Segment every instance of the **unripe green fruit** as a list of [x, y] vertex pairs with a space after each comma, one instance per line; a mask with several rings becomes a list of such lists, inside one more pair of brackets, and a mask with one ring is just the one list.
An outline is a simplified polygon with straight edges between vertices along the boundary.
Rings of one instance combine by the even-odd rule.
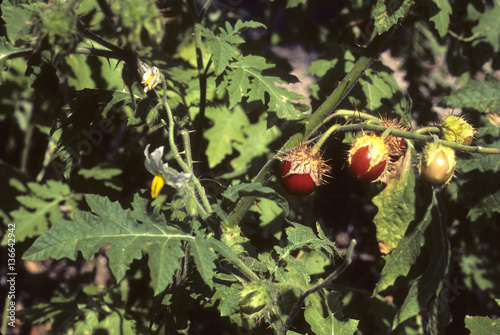
[[443, 120], [441, 124], [444, 130], [444, 139], [448, 141], [456, 141], [464, 145], [470, 145], [472, 141], [474, 134], [474, 129], [464, 118], [451, 115], [447, 115]]
[[419, 171], [423, 179], [435, 186], [442, 185], [449, 183], [453, 176], [454, 168], [456, 163], [455, 158], [455, 153], [453, 149], [436, 143], [428, 143], [424, 149], [420, 159]]

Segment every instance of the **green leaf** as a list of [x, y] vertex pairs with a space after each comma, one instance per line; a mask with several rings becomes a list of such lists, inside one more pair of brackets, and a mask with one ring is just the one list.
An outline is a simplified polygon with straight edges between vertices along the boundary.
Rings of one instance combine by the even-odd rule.
[[307, 4], [307, 0], [287, 0], [286, 8], [294, 8], [300, 5], [304, 5]]
[[243, 22], [239, 19], [233, 28], [227, 21], [225, 28], [219, 28], [219, 34], [215, 35], [212, 31], [206, 28], [201, 25], [197, 25], [196, 28], [200, 30], [202, 35], [206, 40], [209, 50], [212, 54], [212, 58], [214, 67], [215, 76], [222, 74], [231, 61], [237, 57], [240, 53], [236, 46], [245, 42], [245, 40], [238, 35], [243, 31], [248, 29], [261, 27], [265, 29], [265, 25], [252, 21]]
[[469, 212], [467, 218], [474, 222], [478, 219], [483, 215], [486, 215], [486, 217], [490, 218], [496, 214], [494, 213], [500, 213], [500, 189], [486, 195], [476, 202]]
[[107, 168], [99, 165], [89, 169], [80, 169], [77, 173], [85, 178], [90, 178], [98, 180], [108, 180], [122, 173], [122, 170], [117, 168]]
[[173, 276], [180, 267], [180, 259], [186, 255], [182, 245], [183, 240], [190, 244], [190, 252], [199, 268], [201, 276], [209, 286], [213, 285], [211, 268], [213, 269], [216, 256], [207, 243], [200, 242], [201, 231], [196, 231], [197, 235], [190, 235], [168, 225], [163, 216], [152, 218], [144, 213], [147, 207], [147, 200], [136, 195], [132, 210], [123, 209], [119, 203], [97, 195], [86, 195], [86, 200], [92, 212], [79, 211], [75, 213], [74, 221], [60, 220], [56, 221], [51, 228], [39, 237], [22, 257], [27, 260], [39, 261], [51, 258], [59, 259], [65, 257], [75, 261], [79, 251], [87, 260], [103, 246], [108, 244], [112, 246], [107, 252], [110, 269], [118, 282], [123, 278], [133, 260], [142, 258], [144, 252], [150, 254], [148, 263], [151, 273], [152, 286], [156, 295], [173, 283]]
[[[281, 132], [278, 126], [273, 126], [269, 129], [266, 120], [266, 115], [262, 114], [257, 122], [242, 129], [245, 136], [245, 141], [235, 143], [234, 148], [241, 154], [232, 160], [230, 164], [234, 171], [222, 175], [221, 178], [226, 178], [231, 179], [246, 173], [251, 166], [256, 163], [256, 157], [265, 157], [269, 160], [269, 152], [273, 155], [276, 153], [270, 151], [271, 143], [280, 137]], [[263, 160], [257, 160], [260, 169]]]
[[275, 201], [264, 198], [258, 198], [255, 203], [250, 210], [258, 214], [260, 218], [260, 227], [264, 228], [278, 240], [280, 240], [283, 233], [283, 225], [286, 224], [282, 218], [286, 215], [282, 207]]
[[334, 313], [329, 313], [325, 318], [322, 314], [321, 311], [316, 308], [311, 308], [307, 307], [304, 312], [304, 316], [307, 323], [308, 322], [311, 327], [311, 329], [315, 335], [350, 335], [354, 334], [357, 330], [359, 321], [352, 319], [348, 319], [341, 321], [336, 318]]
[[468, 81], [466, 85], [451, 95], [444, 99], [444, 101], [449, 107], [462, 108], [471, 108], [484, 113], [500, 111], [500, 97], [498, 93], [500, 90], [500, 81], [496, 79], [489, 79], [481, 83], [481, 82], [473, 80]]
[[205, 131], [204, 135], [208, 142], [208, 146], [206, 151], [208, 159], [209, 167], [212, 168], [221, 163], [226, 156], [232, 154], [234, 149], [234, 144], [240, 142], [244, 142], [245, 138], [243, 130], [245, 127], [249, 125], [249, 121], [243, 109], [239, 106], [231, 110], [227, 109], [222, 106], [217, 107], [207, 107], [206, 112], [206, 117], [213, 120], [213, 126]]
[[285, 213], [288, 213], [288, 203], [286, 199], [280, 195], [273, 189], [269, 187], [264, 186], [259, 183], [243, 183], [233, 186], [229, 186], [222, 194], [222, 196], [234, 202], [235, 202], [245, 196], [252, 196], [266, 198], [275, 201], [277, 205], [281, 207]]
[[206, 40], [209, 50], [213, 57], [213, 61], [214, 71], [217, 76], [221, 74], [229, 64], [229, 62], [238, 56], [240, 52], [235, 46], [236, 45], [244, 43], [244, 41], [241, 37], [229, 34], [220, 27], [221, 32], [219, 35], [215, 35], [212, 31], [200, 25], [196, 25], [201, 29], [201, 34]]
[[[21, 195], [15, 198], [22, 206], [10, 213], [14, 223], [16, 224], [16, 241], [20, 242], [28, 238], [42, 234], [54, 221], [63, 217], [65, 213], [70, 213], [75, 207], [74, 197], [67, 184], [53, 180], [49, 180], [43, 185], [33, 182], [28, 183], [29, 193], [26, 195]], [[5, 235], [2, 241], [2, 245], [8, 242]], [[62, 205], [66, 208], [64, 211]]]
[[498, 271], [492, 270], [497, 268], [491, 258], [484, 257], [479, 257], [474, 254], [464, 254], [461, 258], [460, 266], [464, 276], [464, 283], [471, 287], [477, 287], [481, 290], [486, 291], [492, 291], [497, 287], [498, 275]]
[[19, 48], [17, 48], [10, 44], [4, 36], [0, 36], [0, 64], [5, 60], [9, 59], [11, 56], [19, 53], [25, 51], [25, 49]]
[[377, 206], [378, 211], [373, 220], [376, 227], [377, 237], [380, 249], [383, 253], [387, 253], [393, 250], [404, 236], [409, 224], [414, 220], [415, 214], [415, 176], [411, 164], [414, 157], [414, 149], [409, 147], [403, 159], [401, 169], [406, 171], [397, 179], [390, 179], [387, 185], [383, 191], [372, 199], [373, 203]]
[[118, 15], [116, 15], [118, 22], [118, 26], [125, 28], [126, 33], [126, 39], [134, 48], [139, 49], [144, 46], [145, 37], [151, 42], [160, 43], [165, 33], [165, 27], [163, 15], [158, 9], [154, 0], [124, 0], [116, 4]]
[[292, 251], [306, 248], [315, 250], [321, 254], [324, 259], [331, 258], [339, 254], [334, 242], [333, 242], [322, 233], [322, 227], [318, 223], [316, 227], [319, 233], [318, 237], [311, 228], [294, 222], [290, 222], [293, 227], [286, 228], [285, 230], [288, 240], [288, 245], [284, 248], [277, 246], [273, 247], [279, 254], [281, 259], [286, 259]]
[[[431, 205], [432, 224], [429, 227], [429, 232], [426, 236], [427, 241], [426, 246], [429, 252], [430, 258], [426, 268], [421, 276], [414, 280], [406, 297], [393, 322], [393, 330], [400, 324], [412, 317], [419, 315], [422, 311], [427, 309], [428, 305], [432, 298], [439, 295], [442, 284], [448, 271], [450, 253], [448, 236], [445, 231], [447, 227], [443, 220], [436, 197], [436, 190], [434, 190]], [[431, 315], [434, 319], [437, 315]]]
[[375, 21], [375, 25], [377, 32], [379, 35], [387, 31], [397, 24], [400, 20], [404, 18], [404, 13], [408, 12], [408, 8], [414, 5], [414, 0], [396, 0], [392, 1], [382, 0], [378, 0], [373, 9], [372, 16]]
[[301, 104], [292, 102], [306, 98], [302, 95], [276, 86], [275, 83], [282, 84], [287, 83], [280, 78], [275, 76], [266, 76], [261, 72], [274, 67], [273, 65], [267, 64], [265, 58], [258, 56], [248, 55], [231, 64], [231, 69], [227, 74], [224, 79], [226, 83], [228, 92], [233, 94], [229, 96], [231, 106], [241, 101], [242, 97], [247, 96], [249, 102], [255, 101], [266, 102], [266, 92], [269, 96], [268, 110], [277, 113], [278, 117], [290, 120], [295, 120], [303, 117]]
[[473, 46], [485, 41], [492, 45], [494, 53], [498, 53], [500, 50], [500, 20], [497, 19], [500, 17], [500, 3], [497, 1], [492, 1], [493, 7], [483, 13], [477, 11], [471, 3], [468, 7], [468, 12], [470, 20], [478, 20], [478, 24], [472, 28], [473, 37], [477, 37], [472, 41]]
[[7, 36], [12, 44], [16, 45], [18, 41], [28, 41], [31, 36], [30, 32], [32, 27], [29, 23], [31, 20], [34, 13], [38, 12], [37, 6], [24, 4], [14, 5], [8, 0], [4, 0], [0, 6], [2, 14], [2, 18], [5, 22], [5, 25]]
[[216, 291], [212, 297], [212, 301], [216, 301], [218, 300], [221, 302], [216, 306], [219, 310], [222, 317], [226, 316], [230, 316], [236, 313], [240, 310], [239, 303], [240, 293], [242, 288], [242, 284], [236, 283], [238, 284], [233, 284], [229, 287], [220, 284], [216, 284]]
[[494, 320], [488, 317], [482, 316], [466, 316], [464, 322], [465, 320], [465, 327], [470, 331], [470, 335], [495, 335], [500, 334], [500, 323], [498, 320]]
[[450, 16], [452, 12], [452, 8], [448, 0], [432, 0], [438, 8], [438, 12], [434, 16], [430, 17], [430, 21], [434, 22], [435, 27], [441, 37], [443, 37], [447, 34], [450, 21]]
[[395, 249], [391, 253], [384, 257], [386, 262], [381, 273], [381, 277], [376, 286], [374, 292], [379, 293], [392, 286], [399, 276], [406, 276], [419, 255], [420, 255], [421, 249], [425, 242], [424, 233], [427, 228], [433, 219], [433, 209], [436, 203], [432, 202], [428, 207], [426, 212], [421, 220], [415, 228], [407, 235], [402, 238]]
[[375, 110], [382, 108], [387, 108], [383, 101], [390, 101], [391, 109], [386, 111], [386, 114], [395, 113], [399, 115], [403, 115], [402, 106], [405, 102], [402, 92], [400, 87], [394, 78], [394, 74], [392, 70], [380, 63], [376, 63], [366, 70], [365, 75], [361, 78], [359, 82], [366, 98], [366, 107], [371, 114], [376, 114]]

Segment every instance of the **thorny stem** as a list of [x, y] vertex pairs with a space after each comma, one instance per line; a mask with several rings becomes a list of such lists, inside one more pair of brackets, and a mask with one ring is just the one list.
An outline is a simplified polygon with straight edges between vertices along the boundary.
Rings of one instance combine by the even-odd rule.
[[337, 269], [321, 282], [311, 287], [306, 290], [301, 294], [296, 302], [293, 307], [283, 326], [280, 331], [280, 335], [285, 335], [293, 320], [295, 316], [302, 306], [305, 300], [309, 295], [317, 292], [329, 286], [335, 279], [339, 277], [352, 262], [353, 251], [355, 246], [357, 243], [355, 239], [352, 239], [347, 251], [346, 256], [344, 261]]
[[[202, 143], [204, 131], [205, 115], [206, 108], [207, 86], [207, 77], [203, 62], [202, 48], [201, 33], [199, 26], [195, 24], [194, 32], [195, 36], [194, 40], [196, 49], [197, 66], [198, 70], [198, 74], [200, 89], [200, 98], [198, 118], [198, 122], [196, 134], [196, 139], [195, 144], [197, 149], [195, 155], [195, 159], [198, 160], [201, 152]], [[210, 65], [210, 62], [207, 66], [207, 70]]]
[[203, 136], [204, 134], [204, 129], [207, 93], [207, 76], [208, 70], [211, 64], [210, 60], [206, 66], [203, 63], [201, 30], [197, 23], [202, 23], [205, 15], [213, 0], [208, 0], [204, 5], [199, 13], [196, 8], [196, 1], [191, 1], [191, 11], [194, 24], [194, 40], [196, 52], [196, 57], [199, 83], [200, 87], [200, 99], [198, 117], [198, 123], [196, 127], [195, 142], [195, 146], [196, 150], [194, 154], [195, 156], [195, 160], [198, 160], [201, 154]]

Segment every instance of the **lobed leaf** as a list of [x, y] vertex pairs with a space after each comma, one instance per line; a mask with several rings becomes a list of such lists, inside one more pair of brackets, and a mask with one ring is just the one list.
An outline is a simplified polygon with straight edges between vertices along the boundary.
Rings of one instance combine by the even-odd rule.
[[[15, 198], [22, 206], [10, 213], [14, 224], [16, 222], [16, 241], [21, 242], [28, 238], [42, 234], [54, 221], [63, 217], [65, 211], [71, 212], [76, 206], [73, 195], [67, 184], [53, 180], [48, 180], [47, 183], [42, 185], [35, 182], [28, 183], [29, 194], [25, 195], [21, 195]], [[7, 242], [7, 236], [3, 236], [2, 245]], [[65, 206], [66, 210], [63, 211], [61, 206]]]
[[462, 108], [471, 108], [484, 113], [500, 111], [500, 98], [498, 94], [500, 87], [500, 81], [496, 79], [488, 79], [487, 81], [481, 82], [474, 80], [468, 81], [466, 85], [462, 87], [457, 91], [449, 95], [444, 101], [449, 107]]
[[76, 213], [73, 221], [61, 220], [56, 221], [51, 228], [39, 237], [23, 256], [27, 260], [39, 261], [51, 258], [59, 259], [65, 257], [75, 261], [79, 251], [84, 258], [88, 259], [102, 247], [109, 244], [110, 248], [107, 252], [110, 269], [118, 282], [123, 278], [133, 260], [142, 258], [144, 252], [149, 254], [148, 264], [151, 272], [152, 286], [156, 295], [162, 291], [173, 282], [173, 275], [180, 267], [180, 259], [186, 255], [182, 245], [184, 241], [190, 243], [190, 252], [199, 268], [201, 276], [209, 286], [213, 286], [212, 275], [213, 263], [216, 257], [209, 244], [200, 242], [200, 236], [185, 233], [176, 228], [169, 226], [163, 216], [153, 218], [143, 212], [147, 207], [147, 200], [136, 196], [132, 210], [123, 209], [119, 203], [97, 195], [86, 195], [86, 200], [92, 212], [80, 211]]
[[107, 168], [99, 165], [89, 169], [80, 169], [77, 173], [85, 178], [90, 178], [98, 180], [108, 180], [122, 173], [122, 170], [117, 168]]
[[238, 35], [245, 30], [255, 28], [265, 28], [265, 25], [252, 21], [243, 22], [239, 19], [233, 28], [228, 21], [223, 29], [221, 26], [217, 35], [213, 33], [210, 29], [198, 24], [196, 27], [201, 30], [201, 34], [205, 39], [207, 44], [210, 52], [211, 52], [215, 75], [218, 76], [223, 73], [226, 68], [228, 67], [230, 62], [237, 57], [240, 53], [239, 49], [236, 46], [245, 42], [245, 40]]
[[[298, 223], [290, 222], [293, 226], [285, 229], [288, 240], [288, 245], [284, 248], [276, 246], [274, 248], [279, 254], [281, 259], [286, 259], [291, 252], [295, 250], [299, 250], [305, 248], [315, 250], [321, 254], [324, 259], [331, 257], [333, 257], [338, 254], [335, 244], [322, 233], [318, 237], [310, 227], [304, 226]], [[317, 225], [317, 228], [321, 230], [321, 225]]]
[[431, 17], [430, 16], [430, 21], [434, 22], [435, 27], [440, 37], [444, 37], [448, 32], [450, 21], [450, 16], [452, 13], [452, 8], [448, 0], [432, 0], [438, 8], [437, 13]]
[[485, 41], [493, 47], [493, 51], [497, 54], [500, 50], [500, 20], [497, 19], [500, 17], [500, 3], [497, 1], [492, 1], [492, 7], [483, 13], [477, 11], [472, 4], [468, 6], [468, 12], [470, 20], [478, 20], [478, 23], [472, 29], [473, 36], [476, 37], [471, 44], [476, 45]]
[[241, 71], [230, 71], [225, 80], [231, 81], [228, 85], [228, 92], [231, 88], [232, 81], [239, 82], [244, 81], [243, 87], [249, 87], [248, 91], [244, 92], [240, 95], [236, 94], [233, 95], [233, 104], [240, 101], [243, 96], [248, 96], [248, 102], [256, 101], [266, 103], [266, 93], [269, 95], [268, 110], [277, 113], [278, 117], [291, 120], [299, 119], [303, 117], [301, 105], [293, 102], [306, 98], [302, 95], [276, 86], [275, 83], [281, 84], [286, 83], [281, 78], [274, 76], [267, 76], [262, 73], [263, 70], [275, 67], [267, 63], [263, 57], [250, 55], [242, 58], [232, 65], [232, 69], [241, 69]]
[[227, 155], [229, 155], [233, 153], [235, 143], [244, 142], [245, 138], [243, 131], [244, 128], [249, 125], [249, 120], [242, 108], [238, 108], [228, 109], [221, 106], [219, 107], [210, 107], [212, 106], [206, 108], [206, 116], [213, 121], [213, 126], [205, 131], [204, 135], [208, 142], [208, 146], [206, 151], [208, 160], [209, 167], [212, 168], [221, 163]]

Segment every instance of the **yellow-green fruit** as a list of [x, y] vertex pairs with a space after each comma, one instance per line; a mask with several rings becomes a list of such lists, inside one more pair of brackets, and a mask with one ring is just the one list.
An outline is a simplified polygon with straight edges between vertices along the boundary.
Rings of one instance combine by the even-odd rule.
[[447, 115], [443, 120], [441, 124], [444, 130], [444, 139], [448, 141], [456, 141], [464, 145], [470, 145], [472, 141], [474, 134], [474, 128], [461, 117], [451, 115]]
[[453, 149], [436, 143], [428, 143], [424, 149], [420, 158], [419, 171], [422, 178], [431, 184], [436, 186], [449, 183], [453, 176], [455, 164], [456, 164], [455, 157], [455, 153]]

